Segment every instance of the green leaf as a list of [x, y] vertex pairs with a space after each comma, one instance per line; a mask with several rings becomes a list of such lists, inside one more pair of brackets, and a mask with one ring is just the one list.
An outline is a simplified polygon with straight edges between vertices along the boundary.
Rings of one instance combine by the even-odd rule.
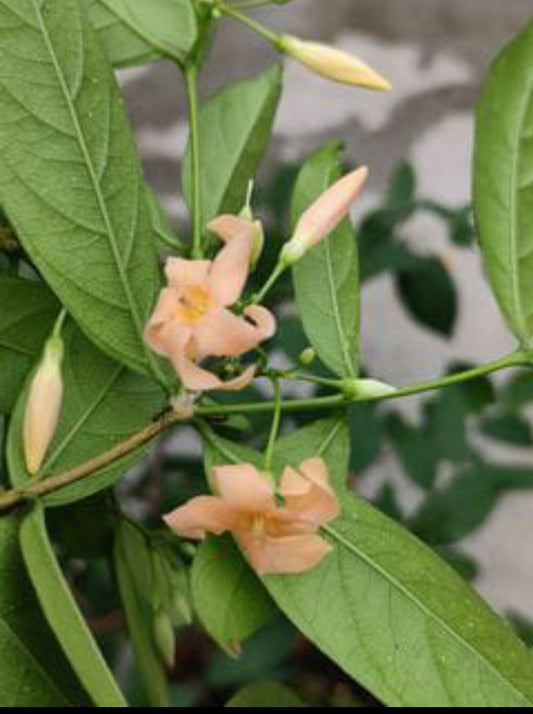
[[305, 706], [293, 691], [277, 682], [261, 682], [247, 686], [235, 695], [226, 705], [227, 708], [286, 708], [303, 707]]
[[426, 327], [444, 336], [448, 337], [452, 335], [455, 325], [458, 312], [458, 298], [456, 289], [447, 270], [440, 259], [432, 257], [418, 257], [410, 268], [403, 269], [398, 272], [396, 282], [400, 297], [413, 318]]
[[533, 335], [533, 66], [533, 25], [531, 21], [514, 41], [503, 50], [490, 71], [478, 106], [477, 115], [474, 173], [474, 203], [480, 243], [493, 289], [511, 330], [526, 346], [530, 346]]
[[[64, 329], [65, 355], [63, 366], [64, 398], [61, 416], [49, 454], [42, 470], [43, 475], [58, 474], [104, 453], [148, 424], [164, 405], [167, 398], [152, 381], [113, 362], [92, 345], [73, 324], [69, 323]], [[110, 486], [145, 453], [145, 449], [140, 449], [99, 472], [85, 479], [43, 499], [47, 506], [58, 506], [85, 498]], [[14, 412], [8, 439], [8, 462], [13, 486], [22, 485], [28, 481], [22, 448], [22, 434], [26, 396], [23, 392]]]
[[156, 59], [171, 58], [183, 63], [197, 40], [197, 30], [196, 17], [191, 0], [85, 0], [89, 6], [91, 21], [98, 31], [110, 61], [115, 67], [120, 67], [144, 64]]
[[[150, 577], [150, 557], [144, 540], [133, 527], [122, 521], [117, 530], [114, 552], [115, 569], [122, 602], [137, 662], [143, 678], [151, 707], [170, 708], [169, 689], [164, 667], [156, 651], [153, 636], [153, 615], [147, 611], [147, 605], [144, 597], [138, 586], [138, 577]], [[132, 564], [132, 557], [137, 559]]]
[[397, 166], [391, 176], [388, 189], [386, 203], [387, 209], [394, 212], [408, 211], [412, 209], [415, 198], [417, 183], [416, 175], [413, 167], [409, 162], [403, 161]]
[[39, 283], [2, 276], [0, 282], [0, 413], [9, 414], [14, 406], [29, 371], [39, 357], [45, 341], [52, 330], [59, 308], [57, 301], [47, 288]]
[[123, 708], [127, 705], [92, 636], [72, 596], [69, 588], [63, 576], [47, 534], [43, 507], [36, 505], [23, 519], [20, 532], [20, 540], [23, 557], [41, 605], [46, 616], [74, 670], [94, 702], [99, 707]]
[[425, 489], [431, 489], [437, 477], [437, 471], [440, 455], [435, 447], [435, 442], [425, 423], [422, 427], [412, 426], [401, 414], [392, 413], [388, 416], [387, 423], [388, 433], [395, 451], [408, 477], [421, 487]]
[[0, 35], [0, 201], [27, 252], [58, 297], [85, 332], [108, 354], [139, 370], [156, 369], [155, 359], [145, 346], [141, 335], [161, 283], [144, 182], [122, 101], [111, 70], [95, 34], [77, 0], [64, 0], [60, 3], [35, 0], [0, 0], [0, 27], [9, 29]]
[[193, 600], [196, 612], [206, 630], [213, 638], [230, 656], [237, 657], [241, 654], [243, 642], [262, 628], [276, 614], [276, 608], [261, 583], [249, 567], [230, 537], [218, 538], [209, 538], [200, 545], [194, 560], [191, 578]]
[[[310, 251], [293, 268], [294, 284], [298, 308], [307, 336], [323, 362], [336, 374], [347, 377], [356, 377], [358, 373], [360, 316], [358, 264], [355, 234], [347, 218], [332, 235]], [[293, 227], [301, 215], [341, 174], [340, 145], [336, 142], [327, 145], [312, 156], [305, 164], [298, 178], [293, 197], [291, 213]]]
[[[272, 127], [282, 91], [282, 67], [277, 65], [256, 78], [231, 85], [205, 104], [200, 115], [200, 142], [202, 149], [200, 184], [203, 203], [203, 224], [222, 213], [238, 213], [244, 206], [248, 185], [258, 168], [271, 136]], [[191, 149], [188, 145], [183, 166], [183, 189], [187, 202], [191, 207]]]
[[524, 417], [510, 413], [501, 413], [482, 420], [481, 427], [483, 433], [493, 439], [511, 444], [516, 446], [527, 447], [531, 446], [533, 437], [531, 427], [529, 421]]
[[2, 706], [7, 708], [34, 707], [85, 707], [91, 704], [80, 687], [74, 674], [43, 617], [32, 586], [27, 577], [18, 542], [19, 517], [4, 517], [0, 518], [0, 657], [2, 664], [0, 671], [0, 686]]
[[175, 233], [168, 216], [160, 203], [158, 198], [152, 190], [148, 188], [148, 199], [152, 222], [153, 231], [161, 248], [170, 249], [175, 253], [181, 251], [183, 246], [180, 240]]
[[[388, 706], [417, 707], [520, 707], [533, 705], [532, 660], [530, 653], [503, 622], [453, 570], [405, 529], [390, 520], [364, 501], [345, 494], [342, 500], [343, 516], [322, 530], [335, 550], [318, 568], [301, 575], [268, 577], [263, 580], [278, 605], [301, 631], [359, 683]], [[290, 441], [281, 440], [276, 451], [278, 468], [285, 462], [295, 463], [314, 454], [317, 442], [291, 435]], [[261, 455], [238, 446], [236, 457], [260, 464]], [[211, 456], [227, 463], [234, 446], [218, 442], [222, 450]], [[344, 463], [330, 462], [327, 451], [323, 454], [332, 470], [348, 469], [348, 453]]]

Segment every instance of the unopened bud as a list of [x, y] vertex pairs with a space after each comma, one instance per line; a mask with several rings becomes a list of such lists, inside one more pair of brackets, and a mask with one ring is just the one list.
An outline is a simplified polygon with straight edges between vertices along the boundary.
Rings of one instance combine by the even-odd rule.
[[176, 653], [176, 640], [172, 620], [165, 610], [160, 609], [155, 612], [153, 628], [154, 639], [159, 655], [168, 668], [174, 667]]
[[64, 351], [63, 341], [58, 335], [54, 335], [46, 343], [42, 360], [38, 367], [29, 390], [24, 420], [23, 437], [26, 467], [29, 474], [34, 475], [39, 471], [54, 436], [60, 414], [63, 395], [63, 385], [61, 367]]
[[311, 248], [318, 244], [335, 230], [340, 223], [348, 214], [351, 206], [359, 194], [367, 179], [369, 172], [367, 167], [362, 167], [357, 170], [341, 178], [322, 194], [302, 215], [297, 225], [292, 238], [284, 247], [281, 253], [280, 260], [284, 266], [291, 266], [300, 260], [307, 252]]
[[302, 40], [292, 36], [283, 36], [278, 43], [278, 47], [286, 54], [292, 57], [318, 75], [339, 83], [363, 87], [369, 89], [381, 91], [390, 91], [391, 85], [386, 79], [359, 58], [339, 49], [320, 43]]
[[367, 400], [378, 399], [390, 396], [397, 392], [396, 388], [383, 382], [371, 379], [347, 379], [342, 382], [341, 388], [346, 397], [356, 400]]
[[306, 368], [311, 366], [317, 357], [316, 352], [312, 347], [309, 347], [303, 351], [300, 355], [298, 359], [299, 364], [303, 367]]

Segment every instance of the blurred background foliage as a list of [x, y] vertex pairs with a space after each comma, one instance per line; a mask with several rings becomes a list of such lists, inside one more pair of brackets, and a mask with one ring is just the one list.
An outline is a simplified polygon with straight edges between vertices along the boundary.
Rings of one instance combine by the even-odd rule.
[[[147, 695], [125, 629], [125, 617], [119, 606], [118, 588], [131, 587], [147, 630], [135, 633], [147, 647], [153, 659], [140, 665], [160, 667], [163, 658], [169, 661], [170, 694], [173, 706], [193, 707], [225, 705], [247, 707], [248, 697], [271, 696], [292, 706], [362, 707], [380, 706], [315, 649], [273, 608], [269, 623], [246, 642], [238, 659], [223, 653], [193, 621], [186, 568], [191, 561], [192, 545], [178, 549], [161, 528], [160, 515], [204, 489], [203, 467], [194, 431], [186, 429], [184, 434], [164, 437], [151, 455], [120, 486], [116, 494], [102, 494], [74, 506], [49, 512], [49, 524], [71, 587], [116, 674], [135, 706], [148, 706]], [[415, 509], [404, 507], [395, 480], [386, 478], [372, 500], [382, 511], [402, 523], [450, 562], [466, 580], [476, 580], [480, 565], [461, 549], [461, 540], [483, 526], [505, 493], [533, 489], [533, 469], [500, 464], [490, 455], [493, 444], [524, 451], [533, 447], [530, 413], [533, 403], [533, 380], [530, 375], [515, 374], [500, 380], [485, 378], [419, 398], [416, 419], [397, 404], [356, 406], [351, 411], [352, 452], [350, 477], [355, 491], [379, 468], [385, 453], [393, 453], [404, 477], [417, 494]], [[452, 336], [459, 310], [458, 293], [449, 267], [437, 255], [418, 254], [409, 247], [409, 221], [420, 212], [430, 212], [445, 223], [450, 243], [470, 251], [475, 239], [470, 206], [445, 206], [419, 196], [415, 172], [409, 163], [401, 163], [393, 173], [383, 205], [362, 218], [358, 230], [362, 286], [386, 273], [393, 279], [398, 299], [419, 325], [446, 338]], [[274, 263], [283, 237], [287, 233], [288, 205], [299, 167], [285, 164], [267, 183], [256, 190], [255, 204], [267, 227], [266, 255], [253, 279], [260, 286]], [[293, 366], [308, 344], [291, 301], [290, 277], [283, 279], [269, 299], [281, 318], [274, 357], [281, 366]], [[212, 423], [219, 432], [261, 446], [270, 425], [268, 414]], [[0, 222], [0, 273], [20, 272], [25, 260], [5, 219]], [[121, 524], [121, 545], [130, 552], [124, 559], [129, 568], [118, 584], [112, 561], [114, 533], [117, 517]], [[158, 602], [174, 614], [169, 626], [177, 631], [177, 651], [165, 649], [165, 630], [158, 629]], [[526, 643], [533, 644], [533, 624], [511, 611], [506, 616]], [[312, 421], [319, 416], [308, 412], [286, 420], [291, 427]], [[449, 373], [474, 366], [450, 363]], [[167, 589], [180, 596], [166, 603]], [[325, 368], [316, 362], [312, 371], [325, 374]], [[371, 364], [364, 364], [365, 373], [374, 377]], [[229, 394], [221, 398], [229, 401], [238, 398]], [[310, 385], [307, 394], [318, 391]], [[232, 700], [235, 691], [245, 688]], [[4, 464], [0, 476], [5, 481]]]

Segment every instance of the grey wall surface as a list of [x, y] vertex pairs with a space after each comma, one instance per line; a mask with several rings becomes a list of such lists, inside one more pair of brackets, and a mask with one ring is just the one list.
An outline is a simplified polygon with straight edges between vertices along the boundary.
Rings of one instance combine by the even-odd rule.
[[[473, 111], [482, 75], [498, 50], [533, 14], [533, 0], [296, 0], [286, 8], [263, 10], [256, 14], [274, 27], [329, 42], [360, 55], [390, 78], [394, 89], [390, 95], [371, 94], [326, 83], [293, 63], [287, 63], [285, 94], [267, 164], [271, 166], [284, 159], [298, 160], [329, 137], [345, 140], [351, 164], [369, 163], [373, 179], [355, 214], [377, 205], [392, 167], [404, 157], [415, 164], [424, 195], [460, 207], [470, 199]], [[441, 225], [432, 218], [417, 218], [409, 227], [408, 236], [419, 251], [441, 254], [450, 266], [461, 293], [461, 314], [454, 339], [448, 343], [415, 327], [395, 298], [390, 279], [378, 280], [365, 290], [363, 342], [365, 361], [374, 375], [399, 385], [438, 375], [452, 359], [479, 361], [491, 359], [507, 351], [512, 344], [484, 279], [478, 252], [449, 247]], [[143, 150], [147, 175], [177, 219], [183, 221], [185, 215], [179, 195], [179, 163], [186, 140], [185, 109], [182, 85], [176, 69], [163, 63], [147, 70], [123, 72], [122, 79], [133, 122]], [[533, 496], [521, 495], [506, 498], [484, 528], [464, 544], [465, 549], [480, 558], [484, 567], [478, 585], [500, 610], [511, 608], [533, 615], [533, 549], [524, 546], [532, 541]], [[205, 96], [234, 78], [253, 74], [277, 59], [262, 41], [228, 19], [217, 36], [213, 57], [206, 70], [202, 89]], [[387, 454], [361, 489], [368, 494], [389, 477], [399, 484], [405, 506], [414, 505], [418, 496], [403, 480], [392, 456]], [[499, 458], [533, 464], [532, 453], [498, 453]], [[415, 420], [418, 407], [414, 401], [406, 407]]]

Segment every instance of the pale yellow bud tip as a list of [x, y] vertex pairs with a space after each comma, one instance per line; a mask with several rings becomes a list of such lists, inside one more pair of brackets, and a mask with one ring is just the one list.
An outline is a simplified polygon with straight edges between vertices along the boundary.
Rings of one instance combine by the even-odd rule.
[[26, 467], [29, 474], [35, 475], [41, 467], [54, 436], [60, 414], [63, 395], [63, 385], [61, 371], [61, 366], [63, 355], [63, 343], [60, 337], [54, 336], [47, 341], [42, 360], [35, 374], [28, 393], [23, 428], [23, 441]]
[[330, 46], [315, 42], [307, 41], [291, 36], [285, 36], [280, 39], [279, 45], [281, 50], [298, 61], [317, 74], [330, 80], [344, 84], [363, 87], [368, 89], [380, 91], [390, 91], [392, 87], [389, 81], [363, 61], [347, 52]]

